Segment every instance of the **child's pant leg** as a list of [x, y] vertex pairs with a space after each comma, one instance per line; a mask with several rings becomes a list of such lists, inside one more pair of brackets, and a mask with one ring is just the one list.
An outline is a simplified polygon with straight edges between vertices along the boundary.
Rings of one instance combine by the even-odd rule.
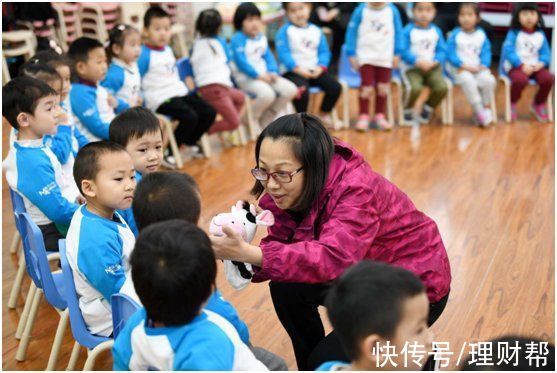
[[438, 65], [428, 72], [425, 77], [424, 81], [426, 85], [430, 88], [430, 94], [428, 100], [426, 101], [426, 105], [435, 108], [443, 99], [447, 93], [448, 88], [443, 76], [442, 69], [440, 65]]
[[477, 78], [474, 74], [469, 71], [461, 71], [456, 74], [455, 79], [456, 83], [460, 85], [463, 91], [465, 96], [470, 104], [473, 108], [476, 113], [482, 109], [482, 98], [478, 84]]
[[324, 72], [317, 78], [311, 80], [310, 83], [321, 88], [325, 94], [321, 106], [321, 111], [325, 113], [331, 112], [338, 100], [342, 91], [342, 86], [334, 76], [328, 72]]
[[413, 108], [414, 105], [422, 90], [423, 90], [424, 76], [423, 72], [419, 68], [414, 68], [406, 71], [403, 75], [405, 82], [407, 95], [405, 105], [405, 109]]
[[533, 74], [533, 76], [538, 84], [539, 85], [539, 89], [534, 99], [534, 104], [544, 104], [547, 102], [548, 96], [554, 84], [554, 75], [549, 72], [547, 68], [544, 68]]
[[275, 119], [279, 112], [283, 110], [289, 102], [293, 100], [296, 96], [298, 92], [298, 89], [296, 85], [290, 81], [282, 77], [277, 77], [275, 82], [271, 83], [271, 88], [275, 91], [276, 95], [276, 99], [274, 101], [264, 113], [261, 117], [261, 122], [266, 125]]
[[391, 73], [391, 69], [389, 68], [374, 66], [375, 74], [375, 83], [376, 97], [375, 114], [385, 114], [386, 103], [387, 101], [388, 95], [387, 93], [390, 88]]
[[495, 78], [489, 69], [485, 69], [480, 71], [480, 72], [476, 74], [476, 79], [482, 99], [483, 106], [487, 106], [491, 103], [492, 95], [496, 88], [497, 82]]
[[307, 111], [309, 100], [309, 89], [310, 83], [308, 79], [306, 79], [299, 75], [293, 72], [287, 72], [283, 77], [294, 83], [298, 87], [305, 87], [304, 91], [298, 97], [293, 100], [293, 103], [297, 112], [303, 112]]
[[359, 90], [359, 111], [360, 115], [369, 115], [369, 99], [375, 80], [375, 71], [374, 66], [367, 64], [360, 66], [361, 86]]
[[201, 88], [200, 87], [199, 91], [203, 99], [215, 109], [221, 115], [223, 119], [213, 123], [209, 129], [208, 133], [210, 134], [223, 131], [230, 131], [238, 128], [240, 121], [240, 110], [244, 102], [244, 96], [242, 92], [228, 87], [217, 84], [212, 84]]
[[509, 71], [509, 77], [511, 81], [511, 103], [516, 103], [520, 98], [523, 90], [528, 84], [529, 77], [519, 68], [514, 68]]
[[276, 94], [272, 87], [268, 84], [260, 80], [254, 79], [250, 79], [250, 80], [239, 83], [239, 85], [242, 89], [255, 97], [252, 100], [252, 109], [254, 117], [259, 123], [264, 112], [272, 105], [276, 98]]

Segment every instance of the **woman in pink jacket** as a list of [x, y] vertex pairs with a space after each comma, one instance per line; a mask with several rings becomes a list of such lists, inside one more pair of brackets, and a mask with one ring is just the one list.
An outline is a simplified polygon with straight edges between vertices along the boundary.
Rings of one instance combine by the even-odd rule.
[[[308, 365], [308, 357], [317, 344], [325, 337], [323, 325], [318, 312], [318, 306], [323, 304], [324, 296], [332, 281], [336, 279], [351, 265], [365, 259], [378, 260], [408, 269], [418, 275], [426, 286], [430, 305], [429, 325], [439, 317], [447, 301], [451, 279], [449, 260], [436, 223], [417, 209], [407, 195], [386, 179], [373, 171], [360, 154], [347, 144], [332, 138], [316, 117], [305, 113], [284, 116], [276, 120], [261, 133], [256, 144], [256, 168], [251, 171], [256, 180], [252, 193], [258, 197], [265, 193], [259, 203], [260, 208], [272, 211], [276, 221], [258, 246], [247, 244], [233, 230], [225, 229], [226, 237], [211, 237], [217, 257], [250, 263], [256, 267], [253, 282], [270, 281], [271, 296], [279, 319], [291, 338], [299, 370], [307, 370], [315, 367]], [[327, 360], [342, 360], [342, 350], [338, 354]], [[326, 340], [335, 340], [334, 334]]]

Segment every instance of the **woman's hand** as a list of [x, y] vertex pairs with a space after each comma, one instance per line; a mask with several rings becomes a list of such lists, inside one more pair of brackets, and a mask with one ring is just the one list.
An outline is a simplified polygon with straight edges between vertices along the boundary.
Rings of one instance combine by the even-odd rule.
[[218, 259], [231, 260], [248, 263], [258, 266], [261, 266], [262, 260], [262, 252], [259, 247], [246, 243], [238, 233], [229, 227], [223, 227], [224, 236], [218, 236], [210, 235], [210, 237], [215, 255]]

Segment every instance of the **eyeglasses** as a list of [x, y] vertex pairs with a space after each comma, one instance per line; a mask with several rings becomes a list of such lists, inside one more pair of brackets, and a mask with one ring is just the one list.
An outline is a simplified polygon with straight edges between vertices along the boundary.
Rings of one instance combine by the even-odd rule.
[[251, 172], [255, 179], [259, 181], [268, 181], [271, 176], [276, 182], [282, 183], [288, 183], [292, 182], [292, 177], [301, 171], [304, 167], [300, 167], [300, 168], [292, 172], [279, 171], [277, 172], [269, 173], [259, 168], [255, 168], [251, 170]]

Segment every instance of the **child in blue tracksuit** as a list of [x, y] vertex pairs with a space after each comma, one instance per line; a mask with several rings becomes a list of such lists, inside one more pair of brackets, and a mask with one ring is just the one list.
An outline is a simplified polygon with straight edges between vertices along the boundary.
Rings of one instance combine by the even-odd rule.
[[375, 90], [375, 114], [372, 125], [381, 129], [391, 129], [393, 124], [388, 122], [385, 116], [385, 110], [388, 90], [390, 89], [391, 69], [397, 67], [399, 58], [403, 50], [402, 24], [399, 12], [396, 6], [392, 4], [371, 2], [360, 4], [352, 14], [346, 33], [345, 43], [346, 53], [354, 69], [359, 70], [361, 77], [361, 83], [359, 99], [359, 117], [355, 129], [366, 130], [370, 125], [369, 110], [369, 98], [373, 88]]
[[517, 3], [514, 9], [509, 32], [506, 37], [503, 47], [502, 55], [506, 56], [503, 67], [508, 74], [511, 81], [511, 120], [517, 120], [517, 103], [521, 96], [523, 90], [528, 84], [529, 79], [534, 79], [540, 87], [530, 108], [539, 122], [546, 122], [550, 120], [546, 103], [550, 92], [554, 84], [554, 76], [548, 69], [551, 58], [551, 51], [544, 32], [544, 21], [536, 3]]
[[130, 26], [121, 24], [116, 26], [109, 32], [109, 44], [107, 48], [107, 53], [110, 63], [105, 79], [100, 84], [107, 89], [110, 94], [123, 102], [118, 108], [118, 112], [122, 111], [130, 107], [138, 106], [142, 104], [142, 99], [140, 95], [140, 91], [141, 79], [137, 63], [141, 49], [141, 36], [137, 30]]
[[81, 37], [73, 42], [69, 47], [68, 55], [72, 62], [78, 80], [73, 83], [70, 93], [71, 108], [76, 117], [79, 130], [91, 141], [107, 140], [109, 124], [115, 115], [114, 108], [118, 111], [123, 109], [125, 103], [112, 97], [103, 86], [99, 84], [105, 77], [107, 69], [106, 54], [102, 44], [98, 41], [87, 37]]
[[203, 306], [213, 295], [217, 267], [210, 240], [204, 232], [194, 224], [181, 220], [172, 220], [151, 225], [141, 231], [130, 261], [132, 279], [139, 298], [144, 307], [131, 316], [116, 339], [113, 348], [114, 370], [267, 370], [264, 364], [258, 360], [243, 341], [234, 326], [224, 317]]
[[290, 80], [299, 87], [303, 87], [303, 92], [294, 101], [294, 105], [299, 113], [307, 111], [309, 99], [309, 86], [316, 86], [322, 89], [325, 94], [321, 106], [321, 111], [318, 115], [326, 125], [331, 126], [330, 113], [334, 107], [341, 93], [341, 85], [327, 70], [331, 58], [331, 54], [325, 37], [321, 29], [309, 21], [311, 4], [299, 2], [282, 3], [289, 21], [279, 29], [276, 38], [276, 48], [280, 63], [285, 67], [287, 71], [284, 77]]
[[236, 9], [234, 16], [234, 26], [236, 31], [231, 40], [231, 47], [234, 61], [233, 68], [235, 81], [241, 89], [253, 95], [252, 104], [253, 116], [262, 129], [276, 118], [278, 114], [284, 110], [287, 104], [293, 100], [298, 93], [298, 89], [294, 83], [280, 76], [277, 63], [269, 45], [267, 38], [262, 31], [261, 13], [255, 3], [241, 3]]
[[26, 211], [41, 230], [47, 251], [58, 251], [58, 240], [64, 237], [72, 217], [78, 206], [79, 191], [72, 180], [63, 177], [62, 167], [55, 153], [58, 153], [55, 142], [50, 147], [45, 144], [45, 136], [49, 135], [64, 136], [66, 145], [70, 143], [71, 130], [69, 126], [57, 126], [63, 114], [59, 107], [58, 92], [40, 80], [24, 76], [16, 78], [6, 84], [2, 90], [2, 115], [17, 132], [15, 139], [3, 164], [8, 185], [23, 198]]
[[493, 114], [489, 108], [496, 85], [496, 80], [490, 71], [491, 61], [491, 44], [483, 29], [477, 26], [480, 21], [480, 13], [479, 6], [475, 3], [461, 3], [458, 18], [460, 26], [455, 28], [451, 33], [447, 43], [447, 58], [449, 63], [447, 68], [454, 78], [457, 84], [461, 86], [466, 97], [474, 110], [475, 120], [480, 126], [485, 127], [493, 120]]
[[[436, 13], [435, 4], [431, 2], [416, 2], [412, 9], [414, 21], [404, 27], [404, 51], [402, 55], [402, 75], [405, 81], [407, 95], [405, 105], [405, 112], [404, 116], [405, 122], [415, 125], [419, 123], [428, 123], [431, 119], [435, 107], [441, 103], [447, 92], [447, 86], [444, 80], [442, 67], [446, 58], [446, 51], [444, 38], [440, 29], [432, 23]], [[424, 85], [430, 88], [430, 95], [421, 112], [414, 107], [415, 102], [423, 89]]]

